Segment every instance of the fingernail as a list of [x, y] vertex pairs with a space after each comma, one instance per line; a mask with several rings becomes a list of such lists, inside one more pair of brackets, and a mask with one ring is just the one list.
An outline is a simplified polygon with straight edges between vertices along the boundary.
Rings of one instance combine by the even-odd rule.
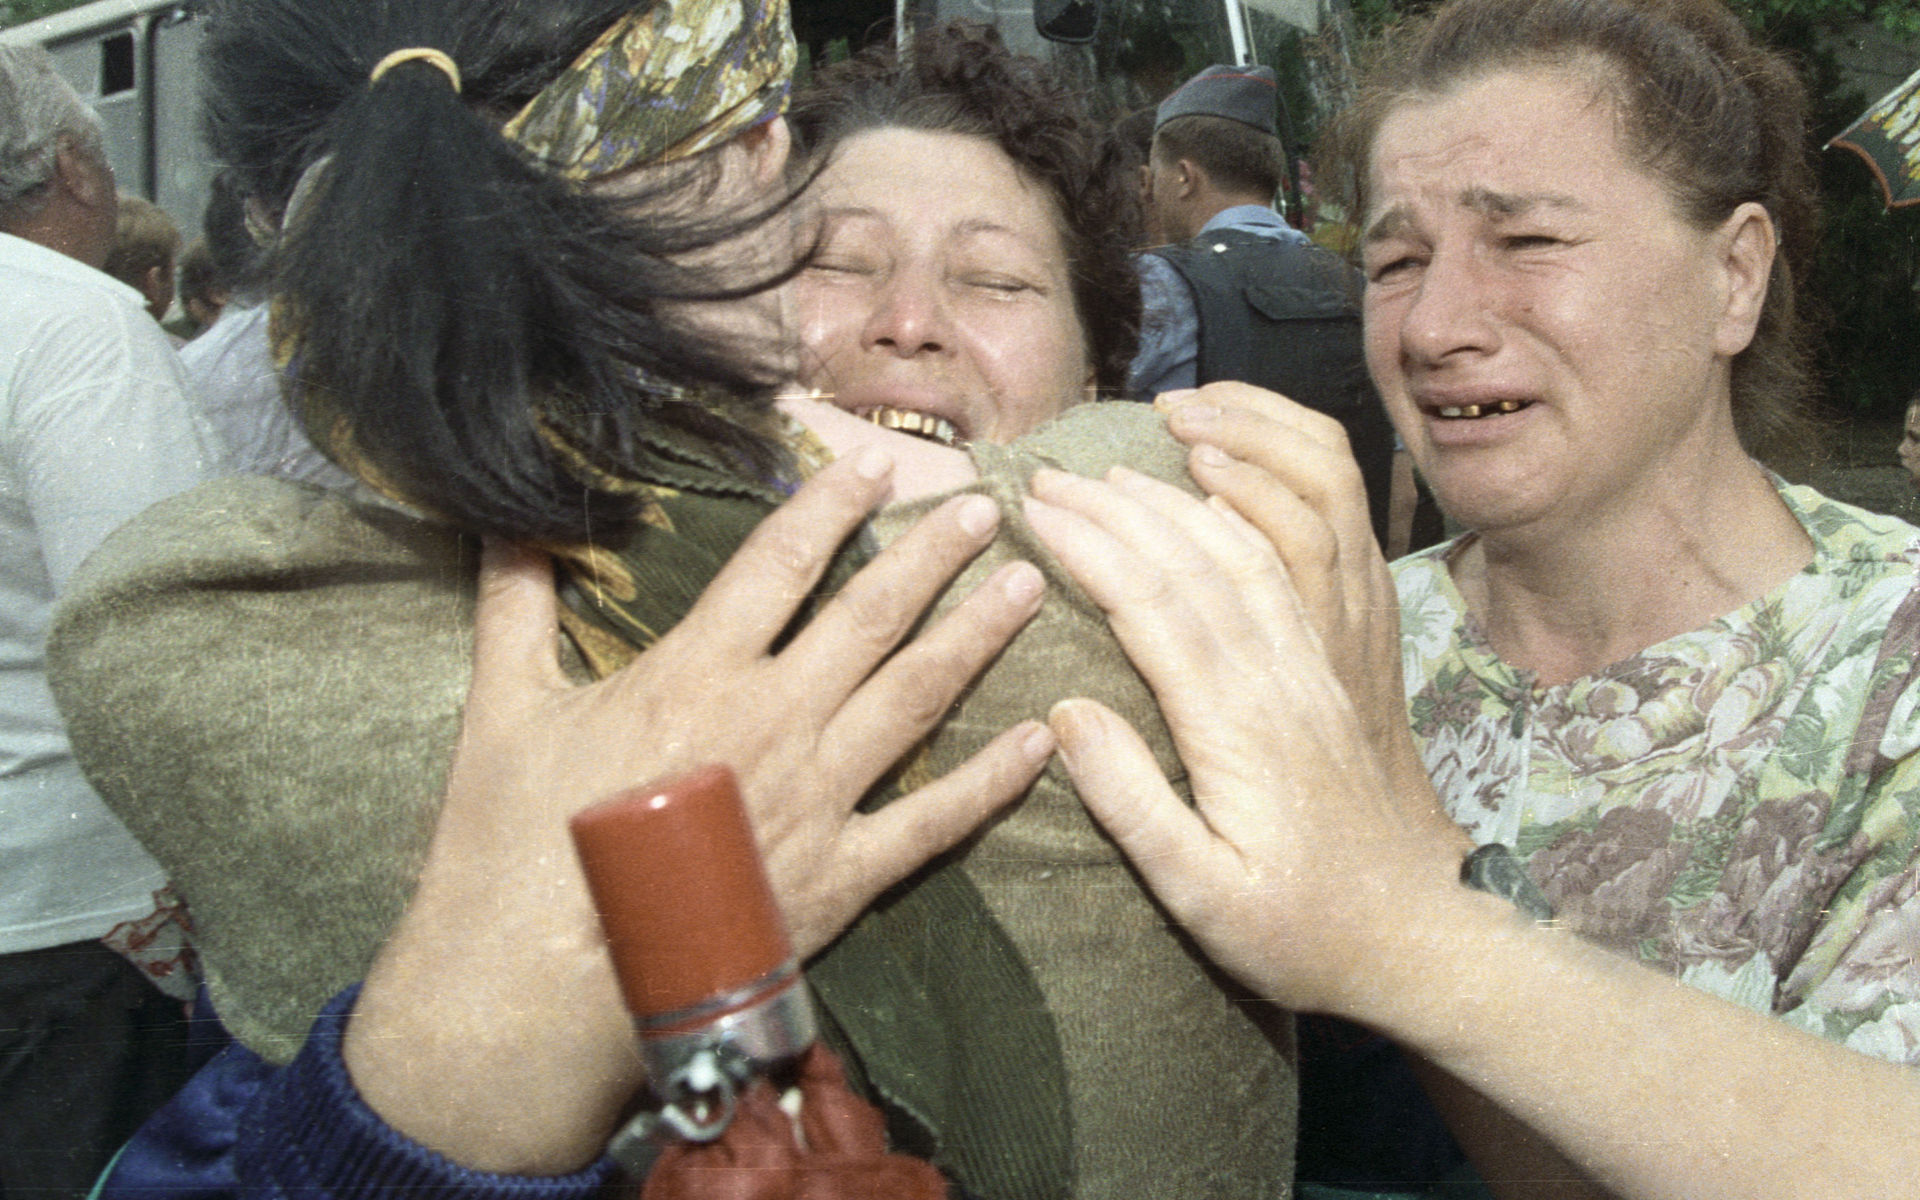
[[1175, 389], [1160, 393], [1155, 399], [1154, 407], [1163, 412], [1167, 412], [1188, 402], [1196, 393], [1197, 389]]
[[1021, 606], [1030, 606], [1039, 600], [1045, 589], [1045, 581], [1040, 571], [1031, 563], [1023, 561], [1013, 564], [1005, 570], [1000, 584], [1003, 596]]
[[1049, 490], [1068, 477], [1067, 473], [1056, 468], [1047, 467], [1037, 470], [1031, 478], [1029, 486], [1031, 491]]
[[986, 536], [996, 528], [999, 517], [999, 509], [997, 504], [986, 496], [975, 495], [962, 498], [957, 504], [956, 517], [961, 528], [967, 533], [977, 538]]
[[1020, 747], [1023, 754], [1031, 760], [1037, 760], [1051, 756], [1056, 747], [1056, 740], [1051, 730], [1045, 725], [1038, 722], [1032, 722], [1031, 727], [1021, 740]]
[[1169, 418], [1171, 422], [1182, 427], [1203, 427], [1218, 421], [1222, 414], [1221, 408], [1215, 404], [1205, 403], [1194, 403], [1180, 406]]
[[1046, 523], [1057, 519], [1059, 511], [1056, 507], [1045, 502], [1030, 494], [1022, 500], [1023, 512], [1029, 524], [1038, 530]]
[[860, 477], [872, 481], [885, 477], [892, 469], [894, 464], [891, 455], [879, 447], [865, 446], [857, 450], [853, 460], [854, 470]]
[[1071, 766], [1077, 750], [1083, 752], [1097, 749], [1100, 730], [1098, 720], [1084, 700], [1076, 698], [1057, 702], [1049, 711], [1047, 720], [1058, 741], [1058, 750], [1062, 758]]
[[1211, 467], [1224, 467], [1229, 465], [1234, 461], [1232, 457], [1216, 446], [1202, 443], [1193, 449], [1193, 459], [1202, 466]]

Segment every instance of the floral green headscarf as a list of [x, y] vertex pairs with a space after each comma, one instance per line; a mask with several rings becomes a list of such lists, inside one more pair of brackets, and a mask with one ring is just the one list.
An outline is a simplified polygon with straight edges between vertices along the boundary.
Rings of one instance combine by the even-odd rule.
[[[659, 0], [640, 4], [608, 28], [501, 129], [503, 135], [567, 179], [583, 182], [635, 167], [668, 164], [716, 147], [785, 111], [797, 56], [786, 0]], [[764, 501], [779, 499], [771, 481], [747, 479], [714, 447], [663, 425], [633, 450], [645, 461], [620, 464], [598, 462], [562, 412], [536, 396], [529, 398], [542, 434], [583, 483], [605, 491], [642, 497], [643, 519], [654, 519], [651, 491], [691, 487]], [[432, 497], [405, 495], [363, 451], [325, 389], [308, 385], [298, 370], [304, 321], [284, 296], [274, 302], [273, 336], [276, 365], [283, 369], [288, 403], [322, 452], [378, 492], [431, 513]], [[819, 449], [790, 423], [769, 412], [761, 420], [733, 415], [723, 420], [749, 423], [751, 436], [779, 441], [804, 474], [819, 458]], [[285, 223], [291, 226], [307, 203], [320, 203], [332, 158], [327, 155], [311, 165], [292, 192]], [[637, 390], [657, 403], [689, 404], [719, 411], [699, 389], [648, 375]], [[448, 59], [450, 77], [458, 89], [458, 70]]]
[[670, 163], [712, 148], [784, 110], [797, 57], [785, 0], [660, 0], [618, 21], [503, 127], [504, 135], [571, 179], [588, 179], [637, 165]]

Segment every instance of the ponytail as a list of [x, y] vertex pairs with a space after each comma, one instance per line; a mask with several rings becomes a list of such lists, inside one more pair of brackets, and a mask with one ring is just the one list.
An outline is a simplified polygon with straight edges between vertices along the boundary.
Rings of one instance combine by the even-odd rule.
[[[229, 0], [216, 11], [208, 52], [212, 143], [265, 207], [283, 211], [304, 172], [309, 179], [275, 250], [273, 285], [295, 354], [288, 368], [315, 439], [337, 455], [348, 442], [360, 473], [470, 531], [518, 539], [581, 541], [634, 520], [637, 500], [575, 464], [580, 454], [615, 475], [663, 431], [750, 476], [774, 473], [779, 454], [739, 424], [764, 408], [777, 376], [762, 348], [691, 327], [674, 303], [748, 295], [775, 280], [741, 277], [737, 266], [678, 266], [686, 254], [739, 234], [765, 214], [702, 216], [700, 200], [717, 178], [711, 155], [652, 173], [616, 200], [566, 180], [499, 135], [499, 126], [632, 5], [630, 0], [555, 0], [539, 5], [540, 21], [509, 0]], [[374, 65], [409, 46], [433, 49], [449, 59], [462, 81], [429, 56], [407, 57], [372, 80]], [[576, 454], [555, 447], [556, 428]]]

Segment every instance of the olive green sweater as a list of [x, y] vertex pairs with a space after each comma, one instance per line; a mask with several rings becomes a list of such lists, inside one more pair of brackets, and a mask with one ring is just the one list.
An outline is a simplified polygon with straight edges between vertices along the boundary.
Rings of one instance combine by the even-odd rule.
[[[102, 795], [163, 863], [191, 906], [215, 1005], [240, 1040], [273, 1062], [290, 1058], [322, 1003], [360, 977], [408, 898], [434, 821], [469, 676], [475, 556], [470, 542], [392, 508], [263, 478], [225, 479], [156, 507], [114, 536], [80, 573], [55, 625], [49, 669], [82, 766]], [[972, 1142], [958, 1159], [992, 1163], [995, 1141], [1070, 1144], [1069, 1163], [1054, 1165], [1072, 1197], [1283, 1197], [1291, 1179], [1294, 1108], [1290, 1021], [1225, 984], [1150, 899], [1116, 850], [1087, 817], [1057, 761], [1022, 802], [972, 842], [961, 862], [1050, 1013], [1058, 1045], [1034, 1048], [1031, 1061], [993, 1064], [1003, 1078], [1061, 1076], [1066, 1099], [1056, 1133], [1010, 1112], [924, 1113], [940, 1099], [905, 1100], [942, 1138]], [[1032, 470], [1046, 463], [1093, 475], [1118, 462], [1187, 485], [1183, 452], [1143, 406], [1085, 405], [1014, 445], [975, 447], [982, 489], [1004, 505], [1003, 533], [940, 602], [949, 606], [999, 564], [1024, 556], [1048, 574], [1049, 600], [932, 738], [924, 769], [936, 774], [957, 764], [1001, 730], [1071, 694], [1100, 698], [1140, 728], [1177, 784], [1183, 778], [1157, 710], [1096, 609], [1033, 538], [1016, 503]], [[858, 945], [841, 962], [812, 965], [832, 1018], [859, 1051], [891, 1027], [907, 1031], [899, 1062], [866, 1065], [870, 1074], [897, 1074], [904, 1092], [979, 1069], [939, 1016], [943, 1004], [974, 1014], [966, 985], [912, 978], [913, 965], [980, 938], [978, 929], [918, 930], [928, 940], [869, 972]], [[962, 1179], [1038, 1196], [1057, 1190], [1018, 1172], [958, 1166]], [[874, 523], [884, 541], [937, 501], [889, 508]]]

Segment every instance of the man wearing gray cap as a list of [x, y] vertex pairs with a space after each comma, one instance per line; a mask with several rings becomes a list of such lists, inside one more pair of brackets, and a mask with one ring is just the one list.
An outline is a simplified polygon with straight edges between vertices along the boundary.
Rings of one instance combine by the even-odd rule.
[[1376, 534], [1385, 547], [1394, 452], [1393, 433], [1365, 371], [1361, 342], [1358, 272], [1287, 224], [1271, 205], [1286, 170], [1286, 153], [1275, 128], [1279, 97], [1271, 67], [1215, 65], [1194, 76], [1159, 105], [1143, 192], [1150, 224], [1172, 242], [1138, 257], [1145, 305], [1141, 346], [1129, 382], [1140, 397], [1221, 380], [1237, 380], [1268, 388], [1342, 421], [1365, 480]]

